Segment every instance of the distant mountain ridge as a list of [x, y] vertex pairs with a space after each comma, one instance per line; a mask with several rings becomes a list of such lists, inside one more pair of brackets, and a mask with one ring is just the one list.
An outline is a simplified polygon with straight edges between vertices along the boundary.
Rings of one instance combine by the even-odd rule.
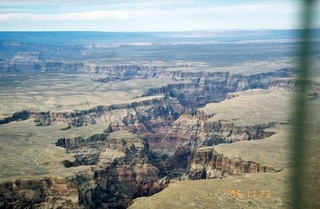
[[[287, 39], [291, 40], [299, 38], [299, 34], [302, 30], [250, 30], [228, 31], [198, 31], [176, 32], [98, 32], [76, 31], [38, 32], [25, 31], [21, 32], [0, 32], [0, 41], [4, 41], [43, 45], [72, 45], [99, 44], [121, 43], [124, 44], [144, 42], [159, 43], [187, 43], [185, 42], [196, 43], [223, 42], [256, 41], [259, 40]], [[320, 28], [316, 29], [313, 29], [314, 34], [317, 39], [320, 38]]]

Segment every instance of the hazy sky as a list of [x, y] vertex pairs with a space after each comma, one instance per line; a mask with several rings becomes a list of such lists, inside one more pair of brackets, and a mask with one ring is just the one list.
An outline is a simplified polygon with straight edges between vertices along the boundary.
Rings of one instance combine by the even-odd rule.
[[[179, 31], [202, 30], [257, 29], [287, 29], [298, 28], [297, 20], [300, 16], [301, 1], [297, 0], [0, 0], [0, 31], [59, 31], [63, 30], [82, 31]], [[316, 18], [314, 27], [320, 27], [320, 7], [318, 3], [315, 8]]]

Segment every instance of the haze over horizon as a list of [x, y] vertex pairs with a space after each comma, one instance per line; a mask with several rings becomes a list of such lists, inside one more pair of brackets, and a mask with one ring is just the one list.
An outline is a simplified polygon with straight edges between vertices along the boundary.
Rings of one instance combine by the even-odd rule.
[[[284, 0], [258, 1], [250, 0], [242, 1], [220, 0], [215, 1], [175, 0], [154, 1], [140, 0], [134, 2], [127, 0], [122, 0], [118, 1], [112, 0], [106, 2], [101, 0], [92, 1], [86, 0], [71, 0], [67, 2], [60, 0], [45, 0], [41, 1], [31, 0], [14, 0], [6, 2], [0, 1], [0, 31], [90, 31], [113, 32], [169, 32], [192, 31], [219, 30], [261, 30], [298, 29], [301, 5], [301, 1]], [[315, 15], [314, 28], [320, 28], [320, 3], [314, 9]]]

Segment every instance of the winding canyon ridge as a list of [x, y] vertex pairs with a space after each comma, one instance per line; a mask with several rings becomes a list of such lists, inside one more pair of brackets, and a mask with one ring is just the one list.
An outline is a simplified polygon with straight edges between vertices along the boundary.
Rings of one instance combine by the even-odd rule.
[[[290, 147], [292, 97], [300, 88], [301, 81], [296, 79], [297, 53], [299, 43], [297, 30], [257, 31], [154, 33], [50, 32], [0, 32], [0, 208], [11, 208], [288, 208], [291, 204], [289, 199]], [[320, 206], [319, 178], [320, 158], [319, 152], [320, 116], [318, 109], [320, 103], [320, 58], [320, 30], [315, 29], [316, 38], [312, 42], [312, 77], [309, 81], [308, 99], [310, 114], [307, 158], [305, 165], [307, 198], [310, 209]]]

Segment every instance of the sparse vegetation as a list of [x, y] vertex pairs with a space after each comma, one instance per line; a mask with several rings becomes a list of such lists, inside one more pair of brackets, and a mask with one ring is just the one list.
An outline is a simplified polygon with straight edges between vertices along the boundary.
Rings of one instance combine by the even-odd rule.
[[[271, 203], [270, 208], [281, 208], [290, 205], [286, 200], [288, 174], [290, 167], [288, 144], [290, 129], [290, 102], [292, 93], [286, 89], [259, 89], [235, 92], [247, 78], [243, 79], [242, 74], [250, 75], [287, 68], [292, 68], [295, 64], [293, 51], [295, 47], [294, 41], [270, 41], [252, 40], [248, 43], [241, 39], [235, 41], [205, 42], [177, 44], [180, 40], [167, 41], [144, 45], [125, 43], [116, 46], [109, 43], [98, 44], [100, 35], [93, 36], [94, 43], [88, 44], [86, 34], [76, 43], [65, 44], [69, 39], [61, 40], [61, 45], [38, 43], [25, 43], [17, 46], [7, 41], [0, 50], [0, 62], [12, 64], [12, 69], [0, 64], [0, 119], [12, 118], [0, 124], [0, 183], [24, 179], [32, 180], [47, 177], [71, 179], [84, 178], [80, 183], [89, 192], [94, 181], [90, 175], [104, 182], [106, 168], [113, 163], [115, 171], [114, 175], [122, 175], [120, 179], [132, 175], [145, 181], [144, 165], [154, 173], [152, 181], [157, 181], [160, 172], [168, 174], [175, 168], [169, 166], [191, 161], [195, 150], [200, 146], [200, 137], [209, 137], [208, 130], [201, 133], [200, 129], [204, 123], [222, 122], [234, 126], [243, 127], [242, 132], [246, 127], [270, 123], [267, 130], [271, 135], [259, 136], [253, 139], [233, 143], [214, 145], [215, 150], [227, 157], [236, 157], [248, 161], [254, 161], [274, 168], [281, 172], [270, 174], [248, 174], [236, 177], [196, 181], [175, 182], [162, 192], [151, 197], [138, 199], [132, 208], [194, 208], [225, 208], [230, 206], [259, 208]], [[310, 121], [310, 158], [309, 179], [319, 183], [319, 179], [313, 175], [319, 167], [319, 154], [317, 139], [320, 127], [317, 109], [320, 100], [316, 97], [320, 93], [317, 85], [311, 95], [314, 99], [309, 101], [314, 110], [315, 121]], [[229, 72], [225, 78], [231, 78], [228, 74], [240, 76], [235, 79], [235, 87], [226, 101], [190, 106], [186, 104], [198, 95], [197, 100], [206, 101], [212, 90], [221, 93], [221, 101], [228, 92], [218, 74], [207, 80], [209, 73]], [[95, 70], [104, 65], [117, 65], [109, 71], [113, 71], [134, 64], [131, 70], [136, 70], [137, 66], [147, 66], [151, 76], [143, 79], [144, 72], [137, 72], [141, 77], [131, 79], [129, 70], [120, 71], [124, 76]], [[272, 199], [245, 198], [241, 199], [230, 198], [230, 191], [234, 189], [243, 191], [272, 190]], [[24, 65], [20, 63], [14, 71], [15, 61], [13, 56], [23, 59], [23, 52], [39, 50], [39, 61], [36, 54], [31, 53], [38, 63], [29, 63], [25, 72], [21, 73]], [[77, 125], [49, 115], [56, 112], [72, 113]], [[75, 146], [74, 153], [56, 145], [58, 139], [68, 139], [70, 144]], [[176, 92], [172, 91], [164, 92], [163, 88], [169, 84], [189, 83], [194, 79], [189, 87], [178, 86]], [[131, 103], [130, 109], [121, 108], [106, 112], [106, 106]], [[148, 103], [147, 108], [137, 103], [158, 98], [158, 109], [149, 108], [154, 103]], [[101, 134], [114, 143], [108, 147], [103, 147], [104, 142], [93, 136]], [[205, 72], [203, 80], [188, 77], [187, 72]], [[269, 84], [269, 77], [266, 82], [252, 83], [243, 89], [267, 87], [262, 84]], [[46, 113], [43, 120], [30, 118], [30, 111]], [[153, 66], [169, 68], [162, 74], [152, 72]], [[217, 79], [217, 85], [213, 85], [204, 95], [202, 85], [215, 83]], [[44, 66], [53, 64], [52, 72], [40, 72]], [[153, 96], [140, 97], [148, 90], [153, 88], [154, 92]], [[230, 136], [239, 134], [217, 128], [221, 133]], [[185, 78], [167, 77], [171, 72], [186, 76]], [[219, 135], [212, 133], [212, 140], [220, 144]], [[320, 51], [315, 47], [313, 57], [319, 65], [317, 58]], [[83, 144], [88, 143], [86, 149], [75, 143], [75, 138]], [[100, 153], [106, 159], [100, 164], [92, 165], [100, 160]], [[175, 134], [185, 129], [186, 136], [175, 136]], [[139, 188], [142, 194], [153, 194], [146, 192], [149, 188]], [[314, 81], [319, 83], [319, 74], [315, 73]], [[131, 156], [127, 154], [137, 157], [135, 162], [129, 162]], [[117, 146], [124, 149], [124, 153], [113, 148]], [[122, 173], [118, 169], [123, 165], [127, 166]], [[164, 134], [156, 135], [155, 130], [161, 130]], [[190, 111], [189, 115], [182, 119], [182, 114]], [[163, 148], [171, 151], [158, 154]], [[171, 180], [185, 179], [178, 171], [179, 178]], [[158, 181], [170, 182], [170, 177]], [[126, 156], [128, 162], [124, 163], [121, 158]], [[84, 64], [89, 69], [79, 70]], [[187, 170], [187, 165], [183, 165], [180, 170]], [[156, 137], [147, 144], [150, 136]], [[164, 144], [154, 144], [164, 139]], [[146, 153], [136, 153], [140, 150], [146, 150]], [[114, 179], [107, 179], [111, 182], [119, 182]], [[319, 191], [311, 186], [310, 191]], [[132, 164], [135, 172], [130, 173]], [[87, 155], [92, 158], [85, 162]], [[315, 45], [319, 46], [320, 42], [316, 40]], [[286, 83], [288, 77], [281, 80]], [[177, 154], [178, 158], [169, 158]], [[156, 116], [165, 115], [164, 119]], [[88, 173], [82, 176], [78, 173]], [[98, 185], [102, 188], [108, 185]], [[111, 164], [108, 160], [115, 160]]]

